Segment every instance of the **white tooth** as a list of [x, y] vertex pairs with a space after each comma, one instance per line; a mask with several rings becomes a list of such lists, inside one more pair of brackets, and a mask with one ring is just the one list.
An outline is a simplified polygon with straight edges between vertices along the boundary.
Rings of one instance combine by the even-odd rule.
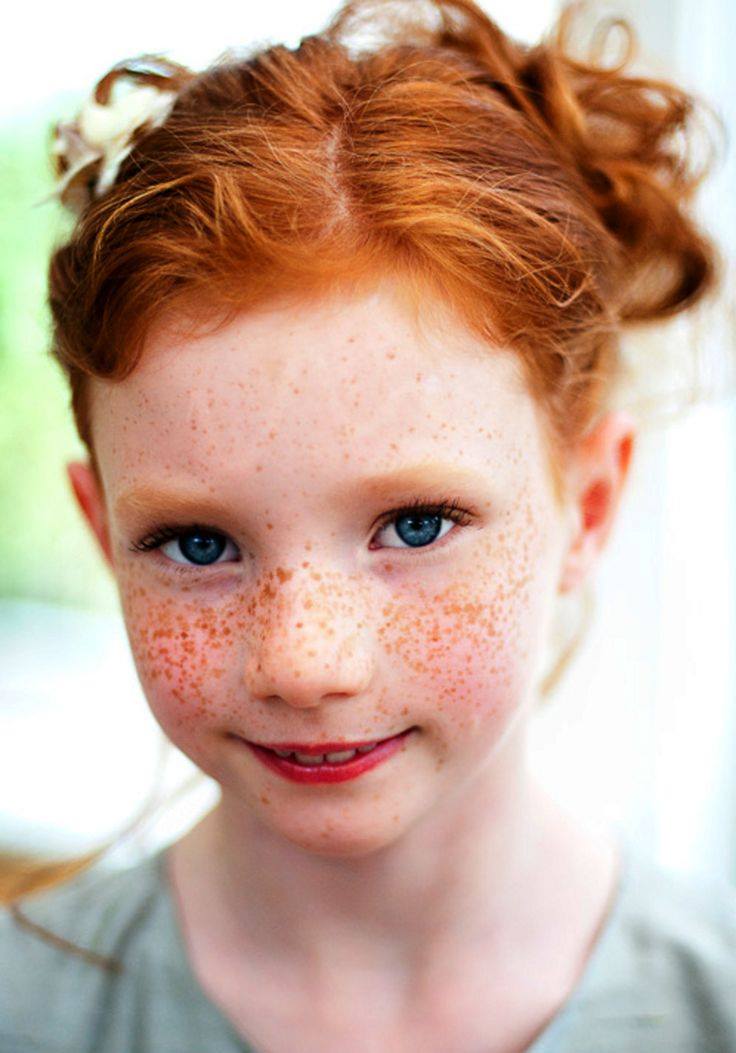
[[357, 748], [357, 751], [361, 753], [366, 753], [374, 749], [377, 743], [374, 743], [366, 745]]
[[328, 753], [325, 755], [327, 760], [332, 763], [336, 763], [349, 760], [354, 756], [357, 751], [352, 749], [350, 750]]
[[290, 756], [292, 751], [284, 750], [273, 750], [279, 757], [285, 758]]
[[317, 765], [324, 762], [324, 755], [309, 755], [298, 753], [294, 754], [297, 761], [302, 764], [309, 765]]

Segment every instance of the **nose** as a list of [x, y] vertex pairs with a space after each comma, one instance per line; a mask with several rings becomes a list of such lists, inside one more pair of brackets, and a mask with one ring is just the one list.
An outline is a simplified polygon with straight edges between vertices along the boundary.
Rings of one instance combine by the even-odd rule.
[[313, 708], [333, 699], [349, 699], [366, 691], [373, 675], [373, 662], [366, 621], [359, 606], [331, 588], [328, 600], [321, 598], [303, 582], [301, 588], [295, 578], [277, 591], [265, 590], [270, 596], [261, 607], [252, 645], [245, 664], [244, 677], [250, 697], [262, 701], [281, 701], [295, 708]]

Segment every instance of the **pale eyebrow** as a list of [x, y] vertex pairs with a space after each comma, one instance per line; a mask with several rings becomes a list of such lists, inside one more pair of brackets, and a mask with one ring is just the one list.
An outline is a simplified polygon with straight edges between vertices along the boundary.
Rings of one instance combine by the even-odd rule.
[[154, 510], [161, 515], [185, 518], [191, 516], [216, 513], [222, 510], [219, 502], [213, 499], [210, 494], [203, 494], [191, 491], [146, 485], [140, 485], [122, 493], [114, 504], [114, 512], [117, 517], [123, 518], [127, 516], [144, 515]]
[[462, 467], [456, 464], [432, 461], [428, 463], [400, 468], [383, 475], [377, 474], [361, 478], [341, 490], [343, 497], [354, 498], [365, 494], [374, 498], [389, 497], [399, 492], [426, 491], [426, 496], [450, 496], [446, 491], [451, 487], [458, 486], [477, 491], [481, 487], [487, 487], [488, 479], [480, 472]]
[[[421, 492], [424, 497], [449, 498], [448, 489], [458, 486], [475, 491], [488, 486], [488, 479], [479, 472], [448, 463], [432, 462], [423, 464], [403, 467], [385, 474], [376, 474], [359, 478], [341, 487], [331, 495], [334, 501], [344, 504], [365, 497], [377, 500], [401, 493]], [[115, 515], [121, 518], [131, 515], [150, 514], [154, 509], [157, 514], [184, 518], [188, 516], [204, 517], [209, 514], [218, 514], [226, 510], [222, 503], [210, 495], [184, 489], [176, 489], [143, 484], [123, 492], [114, 504]]]

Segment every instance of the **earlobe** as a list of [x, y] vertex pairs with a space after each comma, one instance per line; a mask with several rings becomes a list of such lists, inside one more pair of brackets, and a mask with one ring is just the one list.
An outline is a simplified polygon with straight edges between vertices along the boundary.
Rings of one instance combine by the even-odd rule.
[[107, 563], [112, 567], [113, 564], [105, 502], [92, 467], [88, 462], [69, 462], [66, 467], [68, 477], [78, 505], [97, 540]]
[[[586, 536], [580, 516], [576, 515], [575, 524], [569, 531], [569, 542], [562, 562], [558, 587], [558, 592], [562, 594], [573, 591], [583, 582], [586, 576], [586, 553], [585, 542]], [[576, 513], [580, 510], [576, 507]]]
[[578, 588], [588, 577], [595, 562], [604, 548], [612, 529], [630, 467], [634, 442], [635, 428], [633, 417], [622, 411], [607, 414], [581, 444], [574, 458], [572, 476], [574, 483], [572, 489], [574, 505], [568, 546], [561, 567], [558, 591], [564, 593]]

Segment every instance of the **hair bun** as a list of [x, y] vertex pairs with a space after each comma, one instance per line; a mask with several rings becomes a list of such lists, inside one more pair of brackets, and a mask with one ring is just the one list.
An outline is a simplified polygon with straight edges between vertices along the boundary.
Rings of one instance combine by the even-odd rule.
[[[518, 73], [527, 100], [532, 100], [558, 151], [563, 151], [576, 166], [588, 197], [604, 225], [622, 247], [619, 312], [621, 321], [643, 321], [668, 316], [688, 306], [714, 284], [717, 255], [710, 239], [698, 228], [687, 207], [717, 157], [723, 122], [709, 104], [670, 82], [625, 72], [637, 51], [637, 36], [629, 23], [616, 17], [597, 24], [586, 62], [572, 57], [572, 42], [580, 39], [576, 22], [585, 8], [576, 2], [564, 10], [551, 37], [525, 52]], [[623, 55], [614, 65], [603, 65], [602, 58], [615, 31], [621, 31], [625, 44]]]

